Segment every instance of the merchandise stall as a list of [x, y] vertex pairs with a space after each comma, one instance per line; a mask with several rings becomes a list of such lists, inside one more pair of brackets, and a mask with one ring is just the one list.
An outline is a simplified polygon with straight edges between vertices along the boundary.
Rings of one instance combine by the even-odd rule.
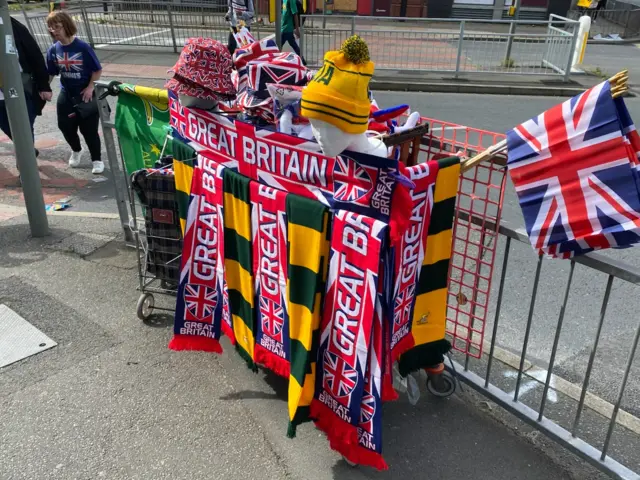
[[[189, 38], [164, 91], [114, 84], [108, 90], [119, 97], [116, 119], [133, 214], [133, 228], [140, 254], [140, 298], [137, 315], [144, 320], [156, 309], [153, 292], [176, 295], [174, 335], [168, 347], [175, 351], [196, 350], [222, 354], [225, 341], [253, 372], [263, 367], [289, 380], [287, 411], [283, 413], [283, 432], [293, 439], [300, 424], [311, 421], [327, 436], [330, 446], [351, 463], [387, 469], [382, 453], [382, 404], [405, 392], [413, 402], [418, 394], [415, 372], [427, 371], [429, 392], [445, 397], [455, 390], [455, 380], [444, 368], [445, 357], [452, 348], [480, 357], [505, 180], [505, 163], [520, 163], [530, 154], [512, 132], [505, 136], [427, 119], [406, 105], [378, 106], [367, 85], [375, 70], [365, 43], [357, 35], [346, 40], [339, 51], [327, 52], [321, 70], [311, 73], [296, 54], [280, 52], [272, 38], [248, 42], [232, 56], [218, 41]], [[527, 223], [533, 245], [543, 254], [567, 258], [604, 245], [613, 233], [596, 231], [585, 241], [553, 236], [541, 243]], [[625, 90], [624, 74], [585, 95], [610, 97], [615, 119], [621, 118], [624, 104], [613, 100]], [[607, 183], [606, 188], [636, 188], [636, 173], [622, 183]], [[622, 150], [632, 157], [630, 134], [621, 128]], [[146, 115], [134, 122], [131, 105], [138, 101]], [[633, 192], [627, 192], [626, 203], [635, 209]], [[619, 238], [616, 247], [630, 242], [628, 235]], [[480, 153], [487, 140], [497, 145]], [[138, 220], [136, 204], [143, 206]], [[529, 207], [532, 198], [520, 199]]]

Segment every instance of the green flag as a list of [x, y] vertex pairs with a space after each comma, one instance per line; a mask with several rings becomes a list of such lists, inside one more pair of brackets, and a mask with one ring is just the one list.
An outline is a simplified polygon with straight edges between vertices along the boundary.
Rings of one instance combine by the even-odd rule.
[[[128, 175], [139, 169], [152, 167], [159, 158], [169, 131], [169, 119], [168, 92], [164, 90], [127, 84], [121, 84], [116, 111], [115, 125], [126, 170]], [[171, 155], [171, 141], [169, 139], [164, 154]]]

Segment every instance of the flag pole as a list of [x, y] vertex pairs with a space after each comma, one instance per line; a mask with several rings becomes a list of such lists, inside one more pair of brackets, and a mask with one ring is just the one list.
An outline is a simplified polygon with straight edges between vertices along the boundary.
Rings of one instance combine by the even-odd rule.
[[[461, 171], [465, 172], [482, 162], [492, 159], [493, 157], [506, 149], [507, 145], [506, 139], [481, 152], [475, 156], [463, 162], [461, 166]], [[612, 98], [617, 98], [624, 95], [628, 90], [628, 69], [620, 72], [608, 79], [608, 80], [611, 85]]]
[[[43, 237], [50, 234], [38, 168], [36, 160], [32, 134], [26, 106], [26, 101], [11, 22], [7, 0], [0, 0], [0, 44], [0, 71], [3, 81], [2, 89], [12, 135], [15, 151], [32, 237]], [[34, 95], [39, 94], [34, 91]]]

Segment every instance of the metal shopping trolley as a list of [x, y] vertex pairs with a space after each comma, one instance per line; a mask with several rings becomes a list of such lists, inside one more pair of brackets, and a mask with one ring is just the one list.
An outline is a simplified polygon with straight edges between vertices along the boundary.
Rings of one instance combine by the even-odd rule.
[[[154, 310], [173, 311], [173, 309], [159, 307], [155, 305], [154, 293], [176, 296], [178, 284], [182, 249], [183, 244], [176, 198], [175, 177], [170, 165], [165, 167], [141, 169], [131, 175], [130, 201], [132, 216], [132, 224], [138, 260], [140, 297], [137, 306], [137, 315], [142, 320], [147, 320]], [[143, 219], [137, 219], [136, 201], [140, 203]]]

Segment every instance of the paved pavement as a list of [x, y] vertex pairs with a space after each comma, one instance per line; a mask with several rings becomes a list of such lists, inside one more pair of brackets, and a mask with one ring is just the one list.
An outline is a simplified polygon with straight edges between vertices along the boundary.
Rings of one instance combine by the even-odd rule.
[[[542, 98], [423, 94], [407, 94], [376, 92], [376, 97], [382, 106], [408, 102], [425, 116], [501, 132], [557, 103], [558, 98]], [[50, 182], [47, 190], [48, 202], [69, 196], [72, 207], [68, 213], [87, 212], [114, 214], [116, 210], [112, 198], [112, 184], [108, 170], [104, 176], [108, 181], [95, 183], [89, 171], [68, 169], [65, 165], [68, 153], [55, 127], [55, 113], [50, 106], [37, 123], [38, 144], [41, 149], [41, 167], [43, 182]], [[595, 328], [604, 286], [604, 276], [578, 268], [562, 337], [556, 373], [570, 381], [581, 383]], [[638, 295], [635, 290], [616, 282], [603, 331], [602, 340], [591, 383], [591, 391], [610, 402], [614, 400], [631, 338], [637, 325], [637, 306], [633, 300]], [[508, 272], [508, 287], [504, 300], [497, 344], [506, 351], [517, 352], [521, 349], [527, 303], [533, 277], [535, 258], [528, 245], [520, 245], [511, 253], [512, 263]], [[527, 358], [540, 367], [545, 368], [551, 345], [549, 332], [553, 331], [558, 313], [560, 298], [568, 267], [565, 262], [547, 262], [544, 267], [530, 344]], [[0, 208], [0, 220], [13, 224], [25, 221], [17, 207], [21, 204], [20, 191], [16, 184], [11, 147], [0, 137], [0, 204], [7, 207]], [[33, 275], [40, 279], [37, 284], [46, 293], [84, 313], [90, 297], [74, 298], [77, 291], [60, 289], [59, 283], [51, 280], [56, 275], [25, 268], [25, 282], [34, 285]], [[614, 441], [614, 452], [633, 468], [640, 469], [639, 447], [633, 450], [638, 438], [624, 429], [619, 441]], [[103, 52], [106, 57], [115, 60], [105, 68], [105, 77], [118, 72], [118, 79], [125, 80], [122, 75], [133, 71], [133, 62], [123, 53]], [[28, 253], [19, 249], [15, 253], [9, 248], [1, 256], [9, 267], [17, 266], [50, 256], [47, 252]], [[640, 415], [639, 388], [637, 365], [632, 372], [631, 381], [623, 407], [632, 414]], [[121, 297], [121, 292], [99, 294], [111, 298], [129, 299], [120, 303], [122, 310], [114, 319], [119, 325], [126, 324], [122, 318], [132, 320], [136, 296], [131, 293]], [[510, 184], [506, 192], [503, 218], [512, 224], [521, 225], [520, 211]], [[575, 409], [562, 400], [550, 408], [550, 415], [561, 424], [569, 426]], [[602, 418], [589, 417], [584, 434], [602, 439]], [[507, 391], [514, 386], [507, 369], [499, 369], [493, 381]], [[638, 267], [639, 262], [633, 250], [607, 253]], [[532, 404], [539, 401], [540, 389], [529, 388], [523, 394], [523, 400]], [[102, 253], [107, 262], [127, 262], [122, 251]], [[633, 117], [640, 118], [640, 100], [631, 98], [627, 101]], [[421, 425], [429, 432], [444, 428], [451, 419], [447, 414], [440, 419], [441, 425]], [[149, 66], [149, 74], [172, 65], [175, 58], [167, 54], [163, 65]], [[255, 406], [258, 418], [278, 418], [273, 411], [266, 412]], [[446, 446], [460, 452], [455, 445], [467, 441], [455, 436]], [[121, 285], [132, 289], [135, 284], [134, 271], [128, 271], [129, 282]], [[162, 86], [162, 80], [140, 80], [139, 83], [150, 86]], [[275, 442], [286, 451], [289, 447], [274, 434]], [[88, 385], [82, 394], [92, 397], [81, 399], [94, 402]], [[434, 468], [432, 458], [418, 468]], [[488, 311], [488, 329], [492, 326], [493, 308]], [[411, 465], [399, 452], [396, 461]], [[104, 321], [95, 313], [91, 320], [100, 324]], [[150, 399], [144, 395], [137, 400], [147, 405]], [[550, 473], [548, 477], [534, 476], [529, 478], [563, 478]], [[472, 470], [468, 465], [462, 472], [462, 479]], [[132, 461], [136, 468], [149, 459]], [[406, 465], [408, 477], [412, 479], [412, 467]], [[108, 236], [117, 234], [117, 226], [113, 226]], [[65, 226], [68, 235], [77, 227]], [[496, 273], [493, 295], [494, 300], [498, 277]], [[119, 470], [112, 478], [124, 478]], [[0, 275], [9, 276], [14, 274], [1, 270]], [[129, 344], [129, 352], [135, 351], [134, 344]], [[146, 76], [139, 66], [135, 72]], [[106, 357], [101, 360], [104, 369], [107, 364]], [[406, 423], [417, 421], [411, 415]], [[114, 421], [133, 422], [125, 418]], [[295, 475], [291, 478], [313, 478]], [[310, 442], [317, 441], [311, 433]], [[269, 403], [277, 408], [278, 401]], [[64, 222], [74, 220], [70, 215]], [[232, 362], [224, 367], [234, 368]], [[500, 463], [494, 453], [493, 461]], [[27, 404], [26, 409], [37, 408]], [[500, 244], [498, 259], [503, 248]], [[85, 275], [83, 271], [73, 275]], [[81, 468], [78, 462], [73, 468]], [[102, 285], [97, 291], [104, 292]], [[157, 385], [158, 390], [166, 385]], [[125, 270], [135, 264], [131, 262]], [[80, 374], [73, 370], [72, 375]], [[195, 472], [193, 478], [199, 478]]]
[[[594, 479], [602, 477], [569, 455], [553, 453], [555, 460], [543, 452], [550, 447], [521, 425], [504, 425], [501, 419], [468, 392], [444, 401], [426, 397], [414, 408], [404, 399], [385, 407], [385, 455], [391, 470], [381, 474], [365, 468], [350, 469], [327, 445], [321, 434], [308, 424], [300, 428], [296, 440], [286, 439], [286, 382], [263, 372], [256, 375], [249, 371], [225, 341], [223, 355], [168, 351], [166, 346], [171, 334], [171, 316], [160, 316], [145, 324], [135, 318], [136, 288], [135, 252], [122, 245], [119, 221], [86, 217], [50, 216], [53, 235], [45, 240], [30, 239], [25, 215], [0, 222], [0, 300], [59, 343], [57, 347], [3, 369], [0, 373], [0, 438], [2, 457], [0, 478], [13, 479], [95, 478], [124, 479], [224, 479], [256, 477], [268, 479], [371, 479], [392, 478], [423, 479], [425, 474], [442, 480], [511, 478], [526, 479]], [[158, 304], [170, 306], [170, 302], [157, 297]]]

